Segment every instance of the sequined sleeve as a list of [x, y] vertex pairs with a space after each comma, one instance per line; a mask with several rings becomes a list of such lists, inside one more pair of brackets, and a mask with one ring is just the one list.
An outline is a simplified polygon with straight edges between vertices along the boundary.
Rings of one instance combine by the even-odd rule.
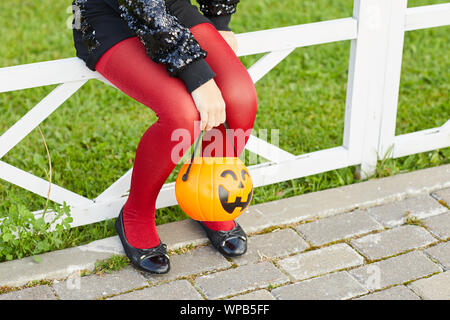
[[86, 18], [86, 14], [87, 4], [88, 0], [74, 0], [73, 4], [75, 9], [74, 14], [75, 23], [74, 28], [79, 29], [81, 33], [81, 37], [82, 41], [87, 48], [90, 53], [101, 45], [100, 44], [96, 37], [95, 31], [92, 26], [88, 22]]
[[236, 13], [236, 8], [240, 0], [197, 0], [200, 6], [200, 11], [206, 16], [212, 16], [210, 17], [219, 16], [230, 15]]
[[240, 0], [197, 0], [200, 6], [200, 10], [214, 25], [218, 30], [232, 31], [229, 25], [232, 15], [236, 12], [237, 6]]
[[175, 16], [171, 15], [167, 9], [164, 0], [118, 0], [121, 16], [132, 30], [145, 46], [147, 54], [153, 61], [165, 64], [170, 75], [175, 77], [184, 70], [190, 64], [196, 61], [203, 59], [207, 56], [207, 52], [203, 50], [190, 31], [190, 30], [180, 24]]

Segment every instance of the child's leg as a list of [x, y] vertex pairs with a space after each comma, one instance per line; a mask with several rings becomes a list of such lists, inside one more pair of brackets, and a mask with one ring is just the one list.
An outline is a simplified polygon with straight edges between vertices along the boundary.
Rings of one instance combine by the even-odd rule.
[[[193, 27], [190, 29], [196, 39], [199, 43], [208, 53], [206, 60], [216, 74], [215, 81], [221, 91], [223, 97], [226, 105], [226, 121], [230, 129], [234, 130], [234, 144], [236, 147], [238, 155], [242, 152], [247, 142], [252, 129], [256, 114], [257, 106], [257, 95], [255, 87], [249, 73], [231, 48], [216, 29], [210, 23], [203, 23]], [[226, 135], [224, 124], [221, 125], [209, 131], [205, 132], [202, 144], [202, 154], [205, 156], [225, 156], [234, 157], [234, 151], [230, 141], [230, 135]], [[230, 230], [235, 226], [234, 221], [225, 221], [223, 222], [204, 222], [211, 230]], [[213, 136], [219, 136], [221, 141], [217, 143]], [[220, 136], [216, 130], [220, 130]], [[215, 148], [218, 146], [222, 146], [222, 148]]]
[[184, 151], [188, 149], [200, 131], [194, 129], [194, 122], [200, 120], [194, 101], [181, 80], [168, 75], [164, 65], [153, 62], [146, 54], [144, 47], [137, 37], [132, 37], [118, 43], [102, 56], [96, 66], [96, 70], [123, 92], [137, 101], [151, 108], [158, 115], [158, 121], [151, 126], [143, 135], [137, 148], [132, 174], [130, 194], [124, 207], [123, 216], [126, 236], [129, 243], [136, 248], [151, 248], [156, 246], [160, 243], [155, 224], [155, 204], [158, 193], [176, 164], [171, 157], [174, 146], [179, 146], [180, 141], [172, 141], [171, 136], [172, 132], [177, 129], [186, 129], [190, 134], [190, 141], [185, 141]]

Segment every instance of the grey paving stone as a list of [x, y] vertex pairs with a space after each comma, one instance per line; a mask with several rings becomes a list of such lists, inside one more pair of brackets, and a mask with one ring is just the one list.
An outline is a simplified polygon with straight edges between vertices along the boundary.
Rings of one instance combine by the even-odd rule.
[[450, 270], [450, 242], [444, 242], [446, 243], [441, 243], [426, 249], [426, 250], [423, 251], [434, 259], [440, 264], [444, 267], [444, 270]]
[[56, 300], [56, 297], [49, 286], [45, 285], [40, 285], [42, 286], [33, 287], [7, 293], [0, 295], [0, 300]]
[[421, 300], [419, 296], [418, 296], [412, 291], [402, 284], [398, 286], [392, 287], [385, 290], [372, 293], [355, 299], [356, 300]]
[[429, 195], [421, 195], [419, 196], [407, 198], [401, 201], [397, 201], [379, 206], [368, 208], [367, 211], [379, 222], [388, 227], [394, 227], [405, 223], [408, 217], [414, 217], [418, 219], [422, 219], [443, 213], [448, 210]]
[[262, 288], [270, 285], [270, 284], [274, 285], [284, 283], [290, 280], [270, 262], [262, 262], [259, 263], [243, 266], [212, 274], [199, 277], [195, 280], [195, 284], [198, 286], [208, 299], [215, 299], [232, 295], [251, 290]]
[[416, 251], [408, 253], [357, 268], [349, 271], [349, 273], [353, 276], [363, 285], [371, 291], [381, 289], [390, 286], [414, 280], [442, 271], [442, 269], [425, 256], [422, 252]]
[[416, 196], [419, 194], [427, 194], [432, 191], [439, 189], [450, 187], [450, 165], [440, 166], [392, 176], [380, 179], [374, 179], [364, 182], [336, 188], [306, 194], [299, 196], [265, 203], [251, 206], [260, 212], [274, 225], [288, 224], [297, 222], [314, 217], [325, 217], [359, 208], [361, 209], [394, 201], [403, 199], [409, 196]]
[[424, 225], [429, 228], [432, 233], [439, 238], [445, 240], [450, 238], [450, 211], [448, 211], [448, 212], [423, 220]]
[[22, 286], [33, 280], [41, 280], [45, 279], [50, 280], [65, 278], [75, 272], [85, 270], [94, 270], [96, 261], [107, 259], [113, 255], [123, 253], [122, 247], [117, 237], [113, 237], [96, 241], [86, 245], [51, 252], [40, 255], [42, 262], [36, 263], [32, 257], [29, 257], [17, 260], [0, 263], [0, 286]]
[[346, 268], [353, 267], [363, 264], [364, 261], [362, 256], [361, 256], [349, 246], [346, 244], [343, 243], [303, 253], [286, 258], [278, 261], [279, 266], [285, 270], [294, 280], [301, 280]]
[[149, 287], [109, 298], [108, 300], [204, 300], [202, 297], [195, 289], [187, 280], [177, 280], [175, 281], [156, 286]]
[[434, 275], [428, 278], [418, 280], [408, 285], [414, 291], [420, 296], [425, 299], [434, 300], [450, 300], [450, 271], [446, 271], [446, 272]]
[[438, 200], [438, 201], [442, 201], [446, 206], [450, 208], [450, 188], [445, 188], [447, 189], [443, 189], [432, 192], [432, 197]]
[[204, 232], [199, 224], [191, 219], [186, 220], [178, 221], [160, 225], [157, 228], [158, 234], [161, 239], [168, 247], [168, 249], [177, 249], [190, 245], [198, 246], [197, 245], [207, 244], [208, 240]]
[[322, 219], [301, 225], [296, 228], [308, 241], [317, 246], [335, 241], [370, 232], [376, 230], [382, 230], [384, 227], [367, 214], [366, 210], [356, 210], [352, 212], [341, 214], [327, 218]]
[[409, 250], [427, 245], [437, 241], [437, 240], [430, 235], [424, 228], [413, 225], [405, 225], [390, 230], [368, 235], [358, 239], [351, 240], [351, 245], [353, 246], [369, 259], [374, 260], [380, 259], [386, 257], [395, 255]]
[[[324, 210], [333, 210], [330, 208], [325, 207], [317, 208], [313, 203], [317, 203], [312, 195], [313, 194], [302, 195], [302, 200], [296, 197], [292, 197], [273, 201], [252, 206], [259, 214], [269, 221], [269, 225], [284, 225], [306, 220], [320, 214]], [[310, 198], [308, 201], [304, 198]]]
[[258, 204], [260, 205], [255, 205], [251, 206], [242, 214], [237, 218], [238, 222], [247, 234], [258, 232], [272, 226], [273, 224], [265, 215], [260, 212], [257, 208], [262, 206], [262, 204]]
[[275, 300], [274, 296], [268, 291], [266, 290], [259, 290], [245, 294], [236, 296], [229, 299], [227, 300]]
[[248, 238], [248, 250], [246, 254], [232, 259], [236, 264], [241, 265], [261, 261], [265, 259], [286, 256], [290, 254], [300, 252], [309, 247], [308, 244], [293, 230], [288, 228], [286, 229], [280, 230], [265, 234], [253, 236]]
[[53, 284], [53, 288], [56, 292], [59, 298], [64, 300], [68, 299], [73, 300], [85, 300], [98, 299], [109, 295], [116, 294], [138, 288], [143, 287], [148, 285], [148, 283], [141, 274], [131, 267], [129, 267], [119, 271], [101, 276], [97, 275], [93, 275], [81, 277], [75, 275], [64, 281]]
[[219, 252], [210, 246], [205, 246], [186, 252], [188, 253], [171, 255], [170, 258], [171, 269], [169, 273], [160, 275], [144, 273], [143, 276], [153, 283], [170, 280], [189, 275], [199, 274], [204, 272], [227, 268], [231, 267], [231, 263], [226, 260]]
[[276, 288], [271, 292], [278, 300], [340, 300], [349, 299], [353, 297], [361, 295], [368, 292], [367, 290], [346, 272], [344, 271], [330, 274], [297, 283]]

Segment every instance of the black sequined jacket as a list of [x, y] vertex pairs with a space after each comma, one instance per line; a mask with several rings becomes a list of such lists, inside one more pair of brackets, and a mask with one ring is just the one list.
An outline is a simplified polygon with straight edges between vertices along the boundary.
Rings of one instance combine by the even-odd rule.
[[153, 61], [165, 64], [169, 75], [182, 79], [190, 93], [216, 75], [205, 60], [207, 53], [195, 39], [188, 28], [204, 22], [212, 23], [218, 30], [226, 30], [230, 31], [229, 24], [231, 17], [235, 12], [239, 0], [197, 0], [200, 10], [188, 0], [73, 0], [73, 30], [74, 42], [77, 56], [82, 59], [91, 70], [95, 71], [95, 65], [103, 54], [118, 42], [130, 37], [137, 36], [145, 46], [147, 54]]

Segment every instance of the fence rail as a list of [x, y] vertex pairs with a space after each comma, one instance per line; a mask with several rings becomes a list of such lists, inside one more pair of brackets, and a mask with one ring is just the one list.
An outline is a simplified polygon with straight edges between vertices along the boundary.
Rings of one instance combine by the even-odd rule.
[[[395, 130], [404, 36], [407, 31], [450, 25], [450, 3], [411, 8], [407, 8], [407, 0], [354, 0], [354, 17], [245, 33], [237, 35], [239, 46], [238, 56], [267, 53], [247, 70], [255, 83], [265, 75], [297, 48], [339, 41], [351, 40], [351, 45], [345, 115], [344, 137], [342, 146], [300, 155], [293, 155], [254, 136], [250, 137], [246, 148], [270, 161], [249, 167], [255, 187], [261, 186], [359, 164], [363, 177], [373, 173], [379, 155], [384, 155], [391, 149], [389, 156], [395, 158], [450, 146], [450, 119], [441, 127], [395, 136]], [[56, 88], [0, 137], [0, 159], [84, 85], [87, 81], [95, 79], [114, 86], [96, 72], [91, 72], [78, 57], [58, 60], [0, 68], [0, 93], [58, 84]], [[50, 200], [60, 204], [65, 202], [71, 206], [74, 227], [114, 218], [126, 200], [131, 178], [131, 169], [95, 199], [89, 199], [56, 185], [51, 185]], [[49, 182], [0, 160], [0, 178], [41, 196], [47, 197]], [[158, 196], [156, 208], [176, 205], [174, 182], [164, 185]], [[34, 213], [38, 216], [43, 212], [38, 211]]]

